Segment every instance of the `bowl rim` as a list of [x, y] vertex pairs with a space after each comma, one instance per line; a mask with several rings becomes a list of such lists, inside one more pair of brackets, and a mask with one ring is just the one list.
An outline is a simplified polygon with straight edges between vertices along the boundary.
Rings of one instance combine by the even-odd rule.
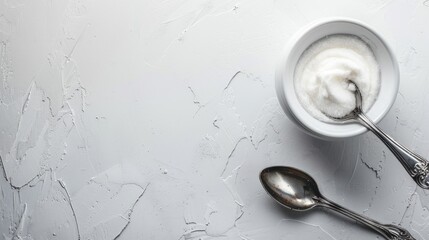
[[[290, 94], [286, 94], [286, 90], [284, 86], [284, 79], [283, 77], [285, 70], [284, 66], [290, 61], [290, 52], [295, 48], [297, 44], [306, 33], [317, 28], [322, 25], [339, 22], [350, 23], [362, 27], [374, 35], [379, 40], [386, 50], [392, 63], [393, 73], [392, 86], [395, 93], [385, 108], [373, 119], [374, 123], [380, 122], [391, 108], [395, 101], [399, 87], [400, 79], [399, 66], [395, 55], [390, 46], [381, 35], [380, 35], [371, 27], [359, 20], [345, 17], [329, 17], [315, 20], [306, 25], [296, 32], [284, 47], [282, 57], [277, 66], [276, 77], [276, 81], [275, 85], [278, 99], [283, 109], [288, 116], [300, 129], [313, 136], [323, 139], [328, 139], [332, 140], [356, 136], [364, 133], [368, 131], [368, 129], [361, 125], [350, 131], [338, 132], [333, 132], [311, 126], [306, 126], [303, 121], [303, 117], [296, 113], [297, 106], [290, 106], [288, 99]], [[306, 111], [300, 103], [298, 107]], [[294, 88], [292, 92], [296, 92]]]

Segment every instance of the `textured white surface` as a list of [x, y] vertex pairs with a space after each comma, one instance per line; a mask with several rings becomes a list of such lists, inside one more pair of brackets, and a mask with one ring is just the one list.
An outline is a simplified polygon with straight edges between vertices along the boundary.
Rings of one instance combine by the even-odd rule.
[[408, 229], [418, 239], [429, 239], [429, 192], [419, 189], [392, 154], [371, 134], [336, 142], [324, 142], [305, 135], [296, 129], [280, 109], [274, 90], [274, 70], [283, 46], [296, 30], [315, 19], [331, 16], [351, 17], [365, 22], [380, 32], [391, 45], [400, 62], [401, 80], [399, 95], [392, 109], [380, 126], [394, 137], [425, 157], [429, 157], [429, 111], [429, 27], [429, 1], [381, 0], [350, 1], [180, 0], [173, 1], [145, 0], [124, 1], [102, 0], [2, 0], [0, 5], [0, 152], [2, 167], [0, 174], [0, 239], [298, 239], [381, 239], [376, 234], [331, 212], [318, 210], [300, 213], [284, 210], [270, 199], [259, 184], [258, 174], [265, 166], [290, 165], [307, 171], [318, 181], [322, 192], [329, 198], [355, 211], [383, 222], [398, 224]]

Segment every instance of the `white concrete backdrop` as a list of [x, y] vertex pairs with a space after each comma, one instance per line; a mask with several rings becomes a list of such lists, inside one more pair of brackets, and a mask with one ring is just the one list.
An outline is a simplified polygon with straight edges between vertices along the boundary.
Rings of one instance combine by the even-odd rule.
[[429, 239], [429, 192], [419, 189], [392, 154], [371, 133], [339, 142], [324, 142], [304, 135], [286, 118], [277, 101], [274, 89], [274, 70], [284, 45], [296, 30], [315, 19], [332, 16], [350, 17], [366, 22], [387, 39], [398, 58], [401, 74], [399, 94], [393, 107], [380, 126], [398, 140], [424, 156], [429, 158], [429, 1], [381, 0], [343, 1], [236, 0], [0, 0], [0, 239], [228, 239], [256, 240], [293, 239], [382, 239], [377, 234], [329, 211], [319, 210], [297, 213], [282, 209], [266, 195], [259, 183], [258, 174], [265, 166], [290, 165], [307, 171], [318, 181], [322, 192], [329, 198], [355, 211], [383, 222], [398, 224], [409, 230], [418, 239]]

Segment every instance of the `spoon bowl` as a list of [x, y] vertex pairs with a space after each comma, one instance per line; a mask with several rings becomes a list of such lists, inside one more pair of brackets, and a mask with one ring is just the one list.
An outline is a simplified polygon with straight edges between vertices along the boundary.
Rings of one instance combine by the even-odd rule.
[[316, 206], [317, 204], [315, 200], [316, 196], [320, 195], [317, 185], [313, 178], [305, 173], [296, 169], [287, 167], [271, 167], [263, 170], [260, 175], [260, 181], [267, 192], [277, 201], [282, 205], [288, 208], [301, 211], [308, 210]]
[[358, 87], [353, 81], [349, 80], [348, 79], [348, 84], [353, 86], [355, 90], [354, 89], [355, 103], [355, 108], [349, 113], [341, 117], [334, 117], [322, 111], [323, 114], [329, 118], [335, 121], [345, 123], [355, 121], [359, 118], [359, 114], [363, 114], [362, 107], [362, 95]]

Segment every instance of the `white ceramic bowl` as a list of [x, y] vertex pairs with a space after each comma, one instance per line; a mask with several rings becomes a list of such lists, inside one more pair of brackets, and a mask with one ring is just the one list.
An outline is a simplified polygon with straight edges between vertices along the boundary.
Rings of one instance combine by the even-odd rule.
[[331, 140], [336, 139], [355, 136], [363, 133], [368, 130], [361, 125], [356, 123], [348, 124], [343, 124], [325, 123], [315, 118], [306, 111], [300, 103], [297, 97], [294, 86], [294, 81], [295, 67], [301, 55], [311, 44], [320, 39], [329, 35], [338, 34], [351, 34], [357, 36], [367, 43], [372, 50], [379, 65], [381, 81], [381, 85], [379, 94], [373, 105], [366, 114], [372, 120], [376, 123], [380, 121], [387, 113], [396, 99], [399, 83], [399, 71], [397, 61], [393, 53], [390, 48], [380, 35], [363, 23], [357, 20], [342, 18], [330, 18], [316, 21], [303, 28], [294, 35], [286, 46], [281, 60], [277, 68], [276, 75], [276, 91], [280, 103], [287, 116], [299, 127], [309, 134], [319, 138]]

